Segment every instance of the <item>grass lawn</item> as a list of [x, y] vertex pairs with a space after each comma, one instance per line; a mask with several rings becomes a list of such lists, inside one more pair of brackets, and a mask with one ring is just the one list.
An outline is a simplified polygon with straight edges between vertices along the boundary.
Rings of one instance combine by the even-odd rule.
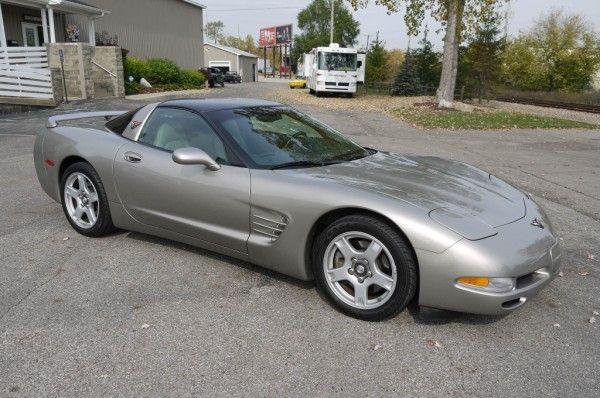
[[489, 112], [475, 111], [470, 113], [453, 110], [441, 110], [433, 108], [430, 106], [417, 106], [413, 107], [394, 109], [392, 113], [409, 123], [416, 126], [427, 128], [458, 129], [539, 129], [567, 128], [599, 129], [600, 125], [593, 124], [550, 117], [546, 117], [512, 112], [500, 111], [487, 111]]

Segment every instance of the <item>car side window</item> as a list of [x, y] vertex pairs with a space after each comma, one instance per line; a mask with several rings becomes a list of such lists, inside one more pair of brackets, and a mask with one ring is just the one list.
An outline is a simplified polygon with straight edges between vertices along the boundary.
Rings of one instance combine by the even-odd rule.
[[158, 107], [151, 114], [145, 124], [138, 140], [138, 142], [169, 151], [174, 151], [179, 148], [194, 147], [203, 150], [219, 163], [228, 163], [228, 158], [224, 144], [220, 138], [202, 117], [192, 112], [183, 109], [164, 107]]

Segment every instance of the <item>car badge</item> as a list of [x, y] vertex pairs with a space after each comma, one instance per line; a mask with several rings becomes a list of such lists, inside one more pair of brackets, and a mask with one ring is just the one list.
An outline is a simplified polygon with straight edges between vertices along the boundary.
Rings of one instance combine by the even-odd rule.
[[531, 225], [542, 229], [546, 228], [544, 226], [544, 225], [540, 219], [536, 218], [535, 218], [531, 221]]
[[131, 124], [131, 129], [135, 129], [141, 125], [143, 123], [139, 121], [133, 121]]

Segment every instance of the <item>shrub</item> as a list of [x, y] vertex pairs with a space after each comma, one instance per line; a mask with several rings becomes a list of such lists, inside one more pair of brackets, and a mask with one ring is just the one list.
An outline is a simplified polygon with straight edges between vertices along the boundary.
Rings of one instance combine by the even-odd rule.
[[144, 88], [140, 83], [134, 82], [125, 81], [124, 88], [125, 86], [125, 94], [127, 95], [131, 95], [138, 94], [143, 92]]
[[177, 84], [181, 83], [181, 70], [174, 62], [166, 59], [151, 59], [147, 61], [148, 70], [148, 74], [146, 78], [152, 85], [159, 84]]
[[124, 75], [127, 83], [129, 76], [133, 76], [135, 80], [139, 82], [140, 78], [144, 78], [148, 79], [149, 72], [149, 68], [147, 62], [134, 57], [127, 56], [123, 59]]
[[187, 89], [198, 89], [203, 87], [205, 82], [205, 78], [204, 74], [200, 73], [199, 71], [191, 70], [181, 71], [181, 84]]

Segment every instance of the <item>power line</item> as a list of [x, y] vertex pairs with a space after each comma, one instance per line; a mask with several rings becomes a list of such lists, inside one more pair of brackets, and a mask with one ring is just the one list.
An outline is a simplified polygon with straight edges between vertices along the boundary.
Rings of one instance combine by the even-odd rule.
[[301, 9], [304, 7], [298, 6], [276, 6], [272, 7], [266, 7], [250, 8], [246, 8], [224, 9], [217, 9], [211, 8], [210, 11], [213, 12], [217, 11], [220, 12], [246, 11], [260, 11], [269, 10], [290, 9]]

